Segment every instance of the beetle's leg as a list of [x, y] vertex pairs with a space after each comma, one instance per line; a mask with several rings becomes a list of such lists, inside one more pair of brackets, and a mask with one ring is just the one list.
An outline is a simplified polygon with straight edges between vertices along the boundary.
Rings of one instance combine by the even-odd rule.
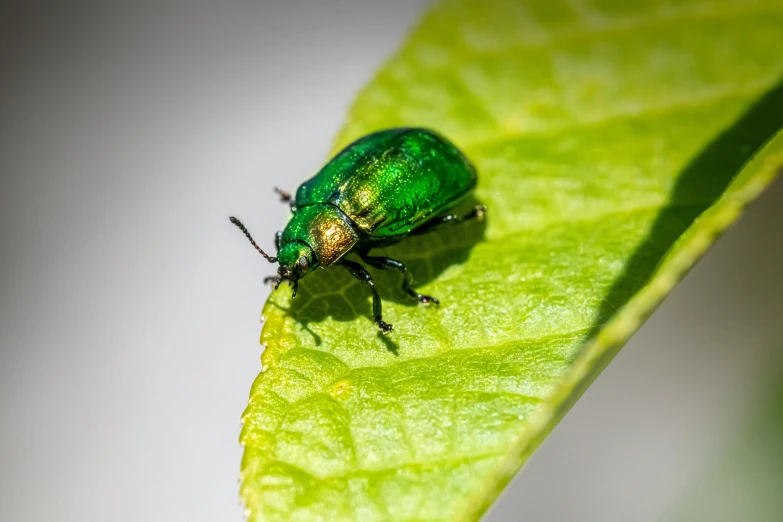
[[382, 302], [370, 274], [358, 263], [344, 259], [337, 262], [350, 272], [352, 276], [359, 280], [363, 284], [369, 287], [373, 298], [373, 314], [374, 320], [383, 333], [388, 333], [393, 330], [393, 326], [382, 321]]
[[438, 299], [432, 296], [422, 294], [412, 288], [413, 279], [411, 274], [404, 263], [387, 257], [363, 256], [362, 259], [369, 265], [380, 269], [389, 270], [394, 270], [400, 272], [404, 275], [404, 279], [402, 287], [405, 292], [410, 296], [416, 299], [423, 304], [427, 305], [431, 303], [440, 304]]
[[409, 235], [418, 235], [430, 232], [445, 225], [451, 225], [461, 223], [468, 220], [475, 219], [482, 220], [485, 214], [487, 209], [484, 205], [477, 205], [471, 212], [461, 217], [455, 214], [448, 215], [433, 219], [420, 227], [412, 231]]
[[282, 236], [283, 232], [281, 231], [276, 231], [275, 236], [274, 243], [277, 251], [279, 252], [281, 245]]
[[288, 203], [292, 212], [296, 211], [295, 201], [290, 192], [283, 190], [278, 187], [274, 187], [274, 192], [278, 194], [281, 202]]
[[278, 276], [269, 276], [263, 279], [265, 284], [270, 284], [270, 283], [274, 284], [274, 288], [276, 291], [281, 282], [281, 278]]

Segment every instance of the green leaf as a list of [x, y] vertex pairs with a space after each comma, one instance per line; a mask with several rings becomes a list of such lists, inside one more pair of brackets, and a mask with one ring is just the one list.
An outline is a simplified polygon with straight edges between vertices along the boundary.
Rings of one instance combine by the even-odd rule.
[[338, 267], [317, 272], [303, 281], [293, 302], [287, 286], [274, 293], [265, 307], [263, 370], [252, 388], [241, 437], [244, 448], [241, 493], [251, 520], [472, 520], [479, 517], [550, 430], [673, 286], [783, 165], [783, 134], [774, 135], [783, 122], [783, 7], [778, 0], [692, 1], [531, 0], [526, 2], [463, 0], [437, 4], [358, 98], [334, 150], [371, 131], [390, 126], [413, 125], [435, 128], [456, 142], [478, 166], [480, 181], [475, 197], [490, 208], [486, 220], [407, 240], [385, 250], [411, 267], [420, 289], [441, 299], [440, 309], [411, 305], [399, 289], [399, 276], [372, 271], [384, 298], [385, 319], [396, 327], [393, 336], [382, 337], [371, 320], [369, 294]]

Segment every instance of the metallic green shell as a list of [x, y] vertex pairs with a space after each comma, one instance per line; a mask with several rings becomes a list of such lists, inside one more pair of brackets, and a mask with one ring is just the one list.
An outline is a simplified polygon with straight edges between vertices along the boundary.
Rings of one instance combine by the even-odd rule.
[[395, 241], [457, 203], [475, 187], [477, 180], [476, 170], [463, 154], [450, 142], [443, 137], [429, 130], [417, 128], [396, 128], [373, 133], [354, 142], [341, 151], [312, 178], [298, 188], [295, 203], [298, 211], [309, 206], [326, 203], [338, 208], [372, 239], [383, 241]]

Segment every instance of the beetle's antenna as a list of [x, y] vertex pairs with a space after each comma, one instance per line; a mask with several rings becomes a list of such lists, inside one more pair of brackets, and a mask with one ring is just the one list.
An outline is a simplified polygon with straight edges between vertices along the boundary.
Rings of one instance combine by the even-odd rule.
[[250, 242], [261, 255], [271, 263], [277, 262], [277, 257], [272, 257], [266, 254], [256, 243], [247, 229], [243, 224], [243, 223], [236, 218], [231, 215], [230, 221], [241, 230]]

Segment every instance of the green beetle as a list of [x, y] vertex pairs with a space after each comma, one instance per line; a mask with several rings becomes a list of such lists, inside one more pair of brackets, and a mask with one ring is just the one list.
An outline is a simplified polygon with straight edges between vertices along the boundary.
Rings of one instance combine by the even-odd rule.
[[285, 230], [276, 234], [275, 243], [278, 253], [276, 257], [269, 256], [257, 245], [244, 225], [234, 217], [229, 218], [245, 234], [252, 244], [268, 261], [279, 263], [278, 275], [266, 279], [275, 283], [275, 288], [284, 280], [288, 281], [296, 295], [299, 280], [317, 267], [343, 266], [372, 292], [374, 320], [383, 333], [392, 332], [393, 326], [383, 321], [381, 300], [370, 275], [360, 263], [342, 258], [349, 252], [355, 253], [366, 263], [375, 268], [399, 271], [404, 275], [402, 289], [423, 304], [440, 303], [436, 298], [418, 292], [412, 288], [412, 276], [402, 262], [387, 257], [369, 256], [370, 249], [395, 243], [409, 236], [429, 232], [442, 225], [459, 223], [469, 219], [482, 219], [487, 208], [480, 205], [462, 217], [447, 212], [468, 195], [477, 183], [476, 168], [449, 140], [430, 130], [421, 128], [394, 128], [373, 133], [359, 139], [342, 150], [313, 177], [299, 187], [294, 198], [287, 192], [277, 189], [282, 201], [289, 203], [293, 214]]

